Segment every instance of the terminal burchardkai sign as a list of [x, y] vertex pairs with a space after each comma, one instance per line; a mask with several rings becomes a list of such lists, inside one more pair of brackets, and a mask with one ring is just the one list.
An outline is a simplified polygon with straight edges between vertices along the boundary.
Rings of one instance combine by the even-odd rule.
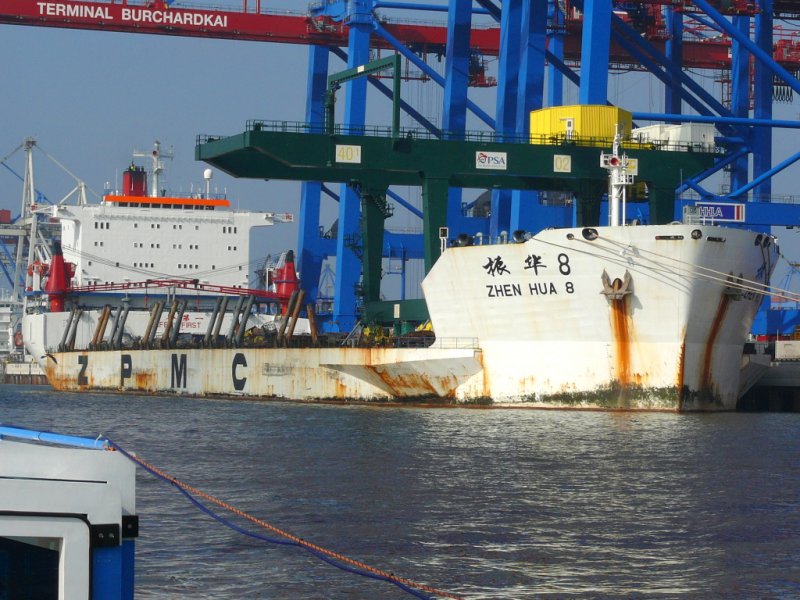
[[[346, 45], [347, 35], [344, 30], [322, 32], [312, 26], [308, 15], [272, 10], [268, 7], [261, 7], [261, 0], [244, 0], [241, 6], [183, 6], [169, 0], [0, 0], [0, 23], [6, 24], [165, 35], [291, 43], [333, 43]], [[248, 1], [256, 4], [248, 6]]]
[[173, 25], [185, 25], [210, 28], [226, 28], [228, 24], [228, 16], [210, 11], [174, 9], [163, 3], [152, 4], [148, 7], [114, 3], [104, 4], [77, 2], [54, 2], [38, 1], [34, 3], [38, 10], [38, 15], [48, 17], [63, 17], [75, 19], [84, 19], [92, 21], [113, 22], [132, 24], [139, 23]]

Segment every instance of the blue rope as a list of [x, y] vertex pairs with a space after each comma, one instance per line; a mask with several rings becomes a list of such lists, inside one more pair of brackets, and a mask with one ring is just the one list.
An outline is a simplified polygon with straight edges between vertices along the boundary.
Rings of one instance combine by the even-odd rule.
[[247, 530], [215, 512], [176, 483], [172, 481], [143, 464], [137, 461], [124, 449], [108, 438], [105, 438], [110, 446], [151, 474], [174, 487], [200, 510], [223, 525], [243, 535], [277, 545], [292, 546], [304, 549], [320, 560], [343, 571], [371, 579], [383, 581], [393, 584], [405, 592], [423, 600], [433, 600], [432, 596], [427, 595], [398, 581], [376, 574], [365, 571], [339, 562], [309, 547], [294, 541], [271, 537]]

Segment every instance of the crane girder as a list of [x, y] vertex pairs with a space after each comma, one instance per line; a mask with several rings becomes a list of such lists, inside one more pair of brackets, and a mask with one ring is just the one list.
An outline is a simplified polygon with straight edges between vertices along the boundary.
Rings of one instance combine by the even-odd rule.
[[[346, 47], [348, 43], [348, 27], [338, 20], [326, 15], [255, 12], [245, 4], [243, 10], [186, 7], [145, 0], [119, 0], [108, 2], [86, 2], [77, 0], [0, 0], [0, 23], [21, 25], [238, 40], [338, 47]], [[446, 26], [382, 21], [381, 25], [396, 39], [415, 52], [445, 55], [447, 32]], [[730, 66], [730, 41], [725, 38], [703, 40], [687, 39], [683, 42], [684, 67], [722, 69]], [[500, 52], [500, 27], [492, 25], [471, 28], [470, 47], [482, 56], [498, 56]], [[574, 18], [567, 21], [564, 57], [568, 64], [579, 64], [581, 55], [581, 21]], [[634, 66], [639, 62], [623, 50], [612, 45], [610, 59], [612, 64]], [[800, 51], [793, 53], [779, 52], [775, 59], [788, 68], [800, 68]], [[370, 43], [376, 49], [392, 49], [390, 43], [375, 34]], [[665, 39], [650, 39], [655, 46], [663, 46]]]

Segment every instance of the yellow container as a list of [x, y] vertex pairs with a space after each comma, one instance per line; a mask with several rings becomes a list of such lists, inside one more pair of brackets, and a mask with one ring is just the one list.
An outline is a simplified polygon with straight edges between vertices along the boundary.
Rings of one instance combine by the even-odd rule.
[[584, 145], [593, 145], [604, 146], [612, 142], [618, 125], [622, 127], [623, 139], [629, 139], [632, 126], [632, 113], [618, 107], [598, 105], [571, 105], [546, 108], [530, 112], [530, 127], [531, 143], [550, 143], [560, 140], [572, 140]]

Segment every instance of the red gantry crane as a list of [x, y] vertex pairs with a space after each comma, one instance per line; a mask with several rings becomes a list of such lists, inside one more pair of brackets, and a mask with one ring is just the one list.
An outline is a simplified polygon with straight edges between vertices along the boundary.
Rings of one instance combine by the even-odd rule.
[[[243, 0], [241, 9], [196, 6], [184, 7], [158, 0], [114, 0], [103, 2], [72, 0], [0, 0], [0, 23], [22, 25], [266, 42], [344, 47], [348, 45], [348, 27], [341, 22], [322, 16], [271, 10], [262, 6], [261, 0]], [[417, 53], [445, 55], [447, 27], [433, 24], [408, 23], [395, 20], [381, 23], [393, 36]], [[656, 46], [663, 45], [668, 36], [659, 10], [663, 4], [676, 5], [687, 13], [694, 11], [691, 3], [668, 0], [644, 1], [630, 2], [624, 18]], [[683, 42], [684, 66], [688, 68], [728, 68], [730, 64], [730, 40], [725, 36], [687, 37]], [[567, 2], [564, 57], [568, 63], [579, 64], [580, 58], [582, 15]], [[481, 56], [498, 56], [500, 51], [500, 26], [472, 27], [470, 45]], [[783, 37], [774, 57], [788, 69], [800, 69], [800, 39]], [[611, 63], [634, 66], [639, 63], [622, 50], [611, 47]], [[734, 1], [726, 3], [731, 14], [752, 14], [755, 9], [752, 2]], [[371, 42], [376, 49], [390, 49], [390, 44], [379, 36], [374, 36]], [[792, 13], [800, 12], [794, 3], [784, 2], [782, 7]]]

